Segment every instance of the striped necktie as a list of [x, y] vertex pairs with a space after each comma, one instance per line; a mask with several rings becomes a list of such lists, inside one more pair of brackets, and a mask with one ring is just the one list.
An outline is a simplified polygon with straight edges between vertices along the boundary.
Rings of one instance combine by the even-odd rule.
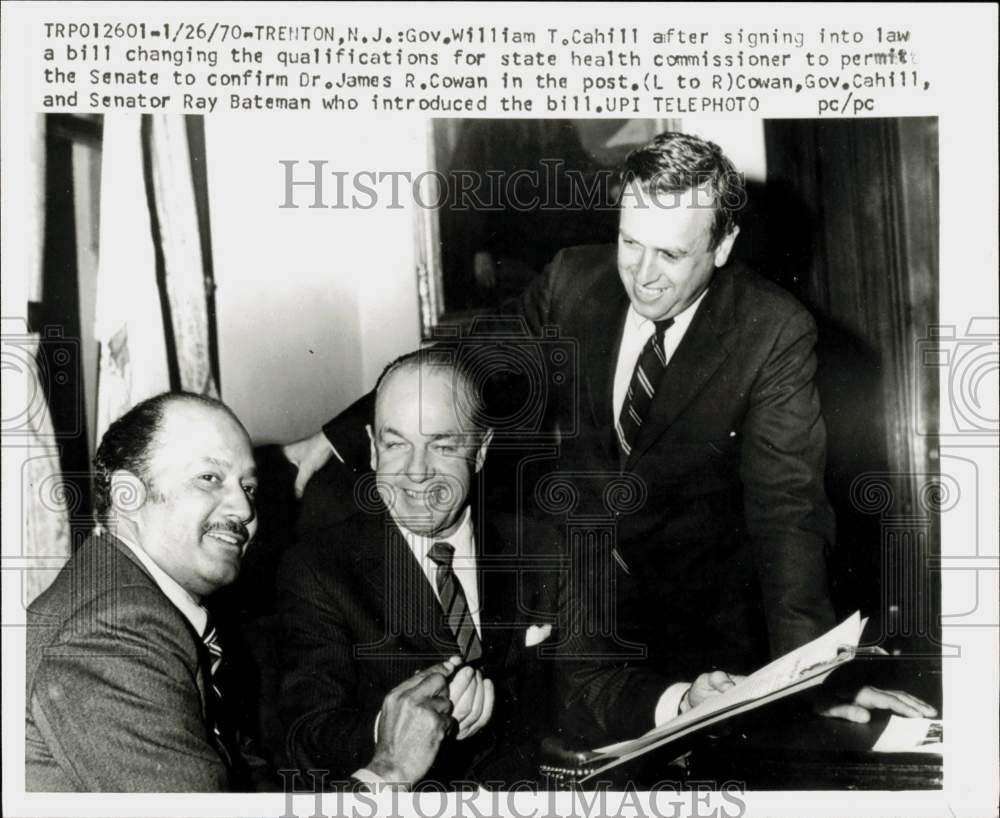
[[629, 456], [638, 438], [639, 431], [646, 417], [657, 387], [666, 368], [666, 358], [663, 341], [666, 330], [673, 324], [673, 318], [654, 322], [655, 330], [644, 346], [634, 369], [616, 426], [616, 431], [623, 463]]
[[223, 699], [220, 683], [219, 671], [222, 665], [223, 653], [217, 630], [210, 617], [206, 623], [205, 631], [202, 635], [202, 640], [208, 653], [209, 663], [209, 676], [207, 683], [209, 706], [206, 708], [213, 733], [227, 766], [232, 766], [232, 756], [227, 742], [222, 731], [222, 721]]
[[436, 564], [436, 584], [446, 621], [454, 635], [464, 661], [472, 661], [482, 656], [482, 647], [464, 591], [452, 567], [454, 547], [446, 542], [434, 542], [427, 556]]

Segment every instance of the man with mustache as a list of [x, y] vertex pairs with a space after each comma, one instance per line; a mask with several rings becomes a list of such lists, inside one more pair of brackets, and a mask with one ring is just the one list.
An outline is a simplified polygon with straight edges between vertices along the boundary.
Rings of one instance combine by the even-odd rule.
[[[202, 599], [236, 579], [244, 552], [257, 530], [255, 506], [257, 475], [249, 436], [232, 411], [219, 401], [187, 393], [165, 393], [138, 404], [107, 428], [95, 457], [96, 508], [104, 529], [81, 545], [53, 583], [28, 609], [26, 715], [26, 788], [30, 791], [168, 792], [246, 789], [263, 779], [254, 779], [226, 703], [225, 653]], [[431, 762], [448, 723], [446, 666], [428, 668], [386, 696], [379, 739], [366, 766], [373, 773], [403, 780], [418, 778]]]

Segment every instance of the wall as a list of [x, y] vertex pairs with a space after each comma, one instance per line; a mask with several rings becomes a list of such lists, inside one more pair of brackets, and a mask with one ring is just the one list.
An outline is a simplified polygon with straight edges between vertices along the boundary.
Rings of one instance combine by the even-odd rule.
[[310, 160], [325, 160], [323, 203], [333, 206], [338, 198], [333, 171], [346, 171], [344, 199], [350, 201], [352, 175], [359, 171], [411, 171], [425, 166], [425, 131], [366, 117], [364, 135], [345, 119], [286, 115], [278, 117], [210, 117], [205, 120], [210, 219], [213, 246], [222, 395], [246, 424], [256, 443], [283, 442], [305, 436], [370, 387], [386, 362], [420, 343], [414, 255], [412, 198], [404, 185], [393, 209], [388, 185], [374, 208], [313, 209], [313, 190], [297, 187], [293, 197], [298, 209], [280, 209], [284, 199], [284, 169], [278, 160], [296, 160], [295, 180], [314, 178]]
[[[419, 344], [419, 318], [414, 260], [413, 203], [405, 184], [394, 203], [388, 183], [379, 186], [382, 195], [375, 208], [313, 209], [313, 190], [300, 186], [294, 192], [297, 209], [284, 209], [284, 170], [278, 160], [296, 160], [295, 180], [312, 180], [311, 160], [326, 160], [323, 199], [328, 207], [337, 201], [334, 171], [346, 171], [344, 200], [349, 200], [351, 174], [362, 170], [415, 172], [427, 166], [427, 129], [412, 121], [365, 119], [364, 134], [329, 116], [209, 117], [205, 119], [209, 204], [215, 273], [222, 394], [244, 421], [257, 443], [288, 441], [307, 434], [370, 387], [387, 361]], [[760, 119], [712, 120], [693, 118], [682, 121], [681, 128], [717, 141], [752, 180], [763, 180], [765, 172], [763, 129]]]
[[88, 452], [96, 452], [97, 382], [99, 346], [94, 333], [94, 318], [96, 310], [100, 197], [101, 151], [99, 145], [79, 143], [72, 147], [73, 188], [76, 236], [77, 268], [80, 306], [80, 342]]
[[749, 116], [740, 118], [691, 116], [683, 118], [680, 122], [680, 129], [685, 132], [699, 136], [718, 144], [749, 183], [763, 183], [766, 178], [766, 157], [763, 120]]

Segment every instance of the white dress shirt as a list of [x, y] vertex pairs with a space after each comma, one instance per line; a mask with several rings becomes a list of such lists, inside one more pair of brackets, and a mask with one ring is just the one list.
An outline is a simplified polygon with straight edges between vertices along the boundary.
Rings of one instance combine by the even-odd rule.
[[422, 569], [436, 596], [440, 602], [437, 586], [437, 564], [429, 557], [429, 551], [435, 542], [446, 542], [454, 548], [452, 568], [462, 588], [479, 637], [482, 638], [478, 587], [476, 553], [474, 533], [471, 517], [471, 508], [466, 506], [458, 529], [448, 537], [430, 537], [415, 533], [407, 529], [393, 515], [393, 520], [401, 530], [407, 543]]
[[[655, 331], [654, 322], [638, 314], [630, 303], [627, 314], [616, 366], [613, 391], [613, 412], [612, 425], [617, 423], [636, 364], [646, 343]], [[675, 318], [673, 324], [664, 334], [664, 350], [666, 364], [670, 361], [680, 344], [698, 308], [705, 297], [706, 290], [693, 303]]]
[[[390, 515], [402, 533], [411, 551], [421, 567], [436, 597], [440, 601], [436, 578], [438, 565], [429, 557], [430, 548], [437, 542], [447, 542], [455, 549], [452, 568], [463, 590], [478, 636], [482, 638], [476, 570], [476, 553], [473, 527], [471, 519], [471, 508], [466, 506], [458, 529], [448, 537], [430, 537], [410, 531], [390, 511]], [[378, 792], [383, 787], [391, 784], [366, 767], [353, 772], [353, 777], [367, 785], [371, 791]], [[380, 710], [375, 719], [373, 730], [376, 744], [378, 740], [378, 730], [382, 714]], [[331, 445], [335, 455], [343, 462], [335, 448]]]
[[[640, 315], [630, 303], [627, 313], [616, 365], [613, 389], [613, 410], [612, 425], [617, 423], [635, 367], [645, 345], [655, 331], [655, 322]], [[665, 333], [663, 343], [666, 364], [670, 361], [680, 344], [705, 296], [707, 289], [691, 305], [674, 318], [674, 323]], [[658, 726], [678, 715], [681, 700], [690, 687], [689, 683], [676, 683], [667, 688], [658, 701], [654, 715], [654, 724]]]

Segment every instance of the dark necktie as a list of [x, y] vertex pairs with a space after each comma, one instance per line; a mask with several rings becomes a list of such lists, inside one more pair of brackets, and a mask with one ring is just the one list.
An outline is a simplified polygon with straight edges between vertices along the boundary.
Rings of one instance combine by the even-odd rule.
[[673, 318], [654, 322], [655, 330], [644, 346], [634, 369], [616, 426], [616, 430], [623, 462], [628, 458], [638, 438], [640, 429], [646, 418], [656, 390], [666, 367], [666, 359], [663, 342], [665, 332], [673, 323]]
[[463, 660], [472, 661], [479, 658], [482, 653], [481, 643], [462, 587], [452, 567], [454, 547], [446, 542], [435, 542], [429, 552], [429, 557], [436, 565], [436, 584], [446, 621], [455, 637]]
[[206, 708], [209, 721], [219, 749], [227, 765], [231, 768], [233, 763], [233, 757], [228, 743], [223, 733], [223, 697], [220, 682], [220, 676], [219, 672], [222, 665], [223, 653], [217, 630], [210, 617], [206, 623], [205, 631], [201, 637], [207, 651], [209, 662], [209, 673], [206, 685], [208, 704]]

